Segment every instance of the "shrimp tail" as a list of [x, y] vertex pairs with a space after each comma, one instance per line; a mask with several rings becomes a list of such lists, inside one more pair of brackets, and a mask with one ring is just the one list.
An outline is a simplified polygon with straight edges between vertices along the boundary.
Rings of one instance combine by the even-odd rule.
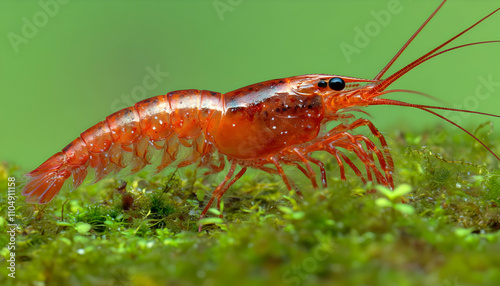
[[[48, 203], [57, 195], [67, 179], [72, 175], [72, 189], [79, 187], [87, 176], [88, 169], [94, 170], [95, 177], [93, 183], [97, 182], [106, 176], [128, 167], [134, 173], [153, 163], [156, 151], [161, 153], [160, 163], [156, 168], [158, 172], [173, 164], [182, 167], [192, 164], [198, 163], [200, 167], [206, 167], [219, 172], [222, 169], [212, 164], [212, 154], [214, 148], [212, 144], [213, 134], [217, 130], [221, 112], [216, 112], [215, 107], [220, 106], [222, 95], [214, 92], [195, 90], [183, 90], [169, 93], [144, 100], [107, 116], [105, 120], [98, 123], [85, 131], [76, 139], [46, 161], [36, 169], [26, 175], [28, 180], [22, 192], [28, 203]], [[190, 153], [178, 155], [181, 146], [192, 149]]]
[[26, 175], [28, 182], [25, 186], [22, 192], [22, 195], [27, 196], [27, 202], [32, 203], [36, 202], [43, 204], [50, 202], [59, 192], [66, 179], [70, 177], [71, 171], [68, 170], [65, 158], [65, 153], [59, 152], [51, 157], [36, 169]]

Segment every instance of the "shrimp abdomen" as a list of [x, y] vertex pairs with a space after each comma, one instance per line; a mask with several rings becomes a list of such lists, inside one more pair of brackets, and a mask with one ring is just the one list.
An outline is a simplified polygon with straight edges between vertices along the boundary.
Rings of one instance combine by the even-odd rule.
[[[207, 91], [191, 90], [177, 91], [143, 100], [130, 107], [121, 110], [107, 116], [105, 120], [100, 122], [83, 132], [60, 152], [56, 153], [36, 169], [26, 175], [28, 181], [23, 190], [22, 194], [28, 197], [27, 202], [48, 203], [56, 196], [66, 180], [73, 175], [73, 188], [79, 187], [87, 175], [88, 167], [95, 169], [95, 183], [109, 174], [130, 166], [133, 173], [151, 163], [152, 151], [160, 149], [163, 154], [158, 170], [165, 168], [176, 161], [176, 156], [180, 143], [193, 148], [192, 154], [187, 160], [180, 162], [178, 166], [184, 166], [195, 162], [210, 149], [205, 146], [211, 142], [203, 139], [209, 124], [216, 130], [218, 123], [210, 123], [211, 119], [215, 109], [220, 109], [218, 105], [221, 101], [221, 94]], [[186, 140], [191, 140], [191, 144]]]

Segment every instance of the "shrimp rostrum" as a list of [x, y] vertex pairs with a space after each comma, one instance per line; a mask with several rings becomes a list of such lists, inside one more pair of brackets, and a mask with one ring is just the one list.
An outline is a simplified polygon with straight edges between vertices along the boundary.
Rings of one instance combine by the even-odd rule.
[[[221, 198], [231, 185], [244, 175], [248, 167], [279, 175], [290, 191], [295, 186], [283, 169], [284, 165], [295, 166], [310, 180], [313, 187], [318, 187], [313, 164], [319, 169], [322, 187], [327, 187], [327, 177], [323, 163], [311, 155], [319, 150], [329, 153], [338, 162], [341, 179], [346, 180], [346, 168], [350, 168], [364, 183], [371, 182], [394, 188], [393, 177], [394, 166], [388, 145], [383, 135], [370, 120], [355, 117], [352, 112], [371, 105], [392, 105], [416, 108], [438, 116], [468, 133], [500, 160], [490, 149], [472, 134], [433, 110], [448, 110], [500, 117], [492, 114], [434, 106], [413, 104], [380, 97], [395, 92], [421, 93], [409, 90], [385, 90], [407, 72], [438, 55], [469, 46], [500, 42], [496, 41], [476, 42], [443, 49], [450, 43], [498, 11], [499, 8], [464, 30], [385, 79], [381, 78], [417, 35], [443, 6], [444, 0], [373, 80], [336, 75], [310, 74], [266, 81], [238, 89], [224, 94], [201, 90], [181, 90], [143, 100], [130, 107], [118, 111], [87, 130], [62, 150], [51, 157], [40, 166], [26, 175], [28, 179], [22, 193], [29, 202], [48, 203], [56, 196], [66, 180], [72, 177], [72, 187], [76, 188], [82, 184], [89, 169], [94, 169], [96, 182], [107, 175], [128, 167], [135, 172], [152, 163], [158, 161], [157, 171], [169, 166], [182, 167], [194, 164], [198, 167], [207, 169], [207, 174], [222, 172], [227, 162], [230, 167], [224, 179], [216, 188], [200, 216], [204, 216], [215, 198], [219, 207]], [[178, 158], [180, 146], [189, 149], [189, 156]], [[359, 133], [360, 129], [368, 130], [375, 140]], [[325, 125], [329, 122], [337, 122], [336, 126], [328, 130]], [[154, 153], [159, 154], [159, 160], [153, 160]], [[348, 153], [355, 155], [356, 161], [348, 157]]]

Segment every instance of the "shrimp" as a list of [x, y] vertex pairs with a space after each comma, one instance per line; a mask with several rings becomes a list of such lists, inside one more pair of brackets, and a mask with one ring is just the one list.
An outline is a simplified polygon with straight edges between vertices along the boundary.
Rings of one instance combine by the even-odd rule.
[[[447, 1], [444, 0], [424, 22], [373, 80], [336, 75], [320, 74], [310, 74], [271, 80], [247, 86], [224, 94], [205, 90], [180, 90], [146, 99], [110, 115], [104, 120], [83, 132], [79, 137], [27, 175], [27, 182], [22, 192], [28, 203], [49, 203], [58, 193], [66, 180], [72, 177], [72, 189], [79, 187], [86, 177], [89, 169], [94, 169], [96, 181], [129, 166], [132, 173], [152, 164], [155, 153], [160, 155], [157, 171], [170, 166], [183, 167], [194, 164], [199, 168], [207, 168], [206, 174], [220, 173], [225, 169], [226, 163], [230, 165], [229, 170], [223, 181], [214, 190], [200, 217], [204, 216], [216, 198], [219, 209], [222, 195], [251, 168], [280, 176], [289, 191], [295, 186], [283, 169], [284, 165], [295, 166], [309, 179], [314, 189], [318, 186], [312, 164], [319, 168], [322, 187], [327, 187], [326, 169], [323, 163], [311, 155], [316, 152], [322, 151], [332, 154], [339, 166], [341, 180], [346, 180], [345, 165], [349, 167], [363, 183], [371, 182], [394, 188], [393, 176], [394, 164], [388, 145], [383, 135], [370, 120], [356, 117], [351, 113], [372, 105], [391, 105], [416, 108], [437, 116], [463, 130], [500, 160], [494, 152], [467, 130], [432, 110], [446, 110], [500, 117], [492, 114], [435, 106], [414, 104], [380, 97], [389, 93], [402, 92], [425, 95], [417, 91], [397, 89], [386, 90], [391, 84], [411, 70], [423, 63], [444, 53], [470, 46], [500, 42], [496, 41], [475, 42], [441, 50], [447, 45], [497, 12], [500, 8], [487, 15], [469, 27], [386, 78], [381, 79], [395, 61]], [[345, 152], [353, 152], [365, 168], [362, 172]], [[378, 143], [357, 132], [361, 127], [368, 128]], [[179, 159], [180, 146], [189, 149], [188, 156]], [[332, 121], [339, 123], [328, 131], [326, 124]]]

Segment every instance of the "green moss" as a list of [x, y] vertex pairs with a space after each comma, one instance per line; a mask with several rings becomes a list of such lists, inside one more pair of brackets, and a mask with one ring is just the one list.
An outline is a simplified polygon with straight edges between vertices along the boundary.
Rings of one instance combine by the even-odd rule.
[[[17, 244], [16, 279], [9, 279], [7, 267], [0, 268], [2, 285], [71, 285], [224, 285], [228, 284], [255, 285], [267, 284], [288, 285], [497, 285], [499, 280], [500, 247], [500, 173], [496, 159], [462, 133], [443, 135], [443, 130], [437, 129], [432, 133], [415, 134], [396, 132], [386, 136], [393, 139], [391, 145], [396, 167], [395, 178], [397, 189], [393, 192], [378, 188], [378, 193], [370, 194], [353, 173], [349, 171], [347, 183], [339, 180], [337, 163], [327, 156], [319, 155], [325, 163], [329, 178], [329, 189], [312, 189], [308, 180], [294, 170], [289, 169], [305, 197], [300, 200], [294, 192], [288, 193], [279, 177], [255, 171], [243, 177], [224, 196], [223, 219], [219, 219], [216, 211], [208, 213], [214, 220], [204, 225], [201, 233], [197, 232], [199, 215], [221, 177], [207, 176], [188, 168], [172, 174], [151, 177], [148, 171], [127, 178], [126, 186], [112, 178], [91, 186], [82, 187], [72, 193], [63, 193], [47, 206], [26, 205], [21, 198], [16, 203], [16, 218], [21, 227], [16, 233]], [[0, 168], [0, 182], [4, 187], [10, 175], [21, 179], [22, 171], [13, 165], [3, 164]], [[5, 201], [1, 201], [0, 242], [4, 245], [8, 242]], [[486, 132], [480, 133], [481, 138], [500, 151], [494, 144], [500, 138]], [[5, 260], [8, 256], [8, 250], [4, 247], [0, 253]]]

